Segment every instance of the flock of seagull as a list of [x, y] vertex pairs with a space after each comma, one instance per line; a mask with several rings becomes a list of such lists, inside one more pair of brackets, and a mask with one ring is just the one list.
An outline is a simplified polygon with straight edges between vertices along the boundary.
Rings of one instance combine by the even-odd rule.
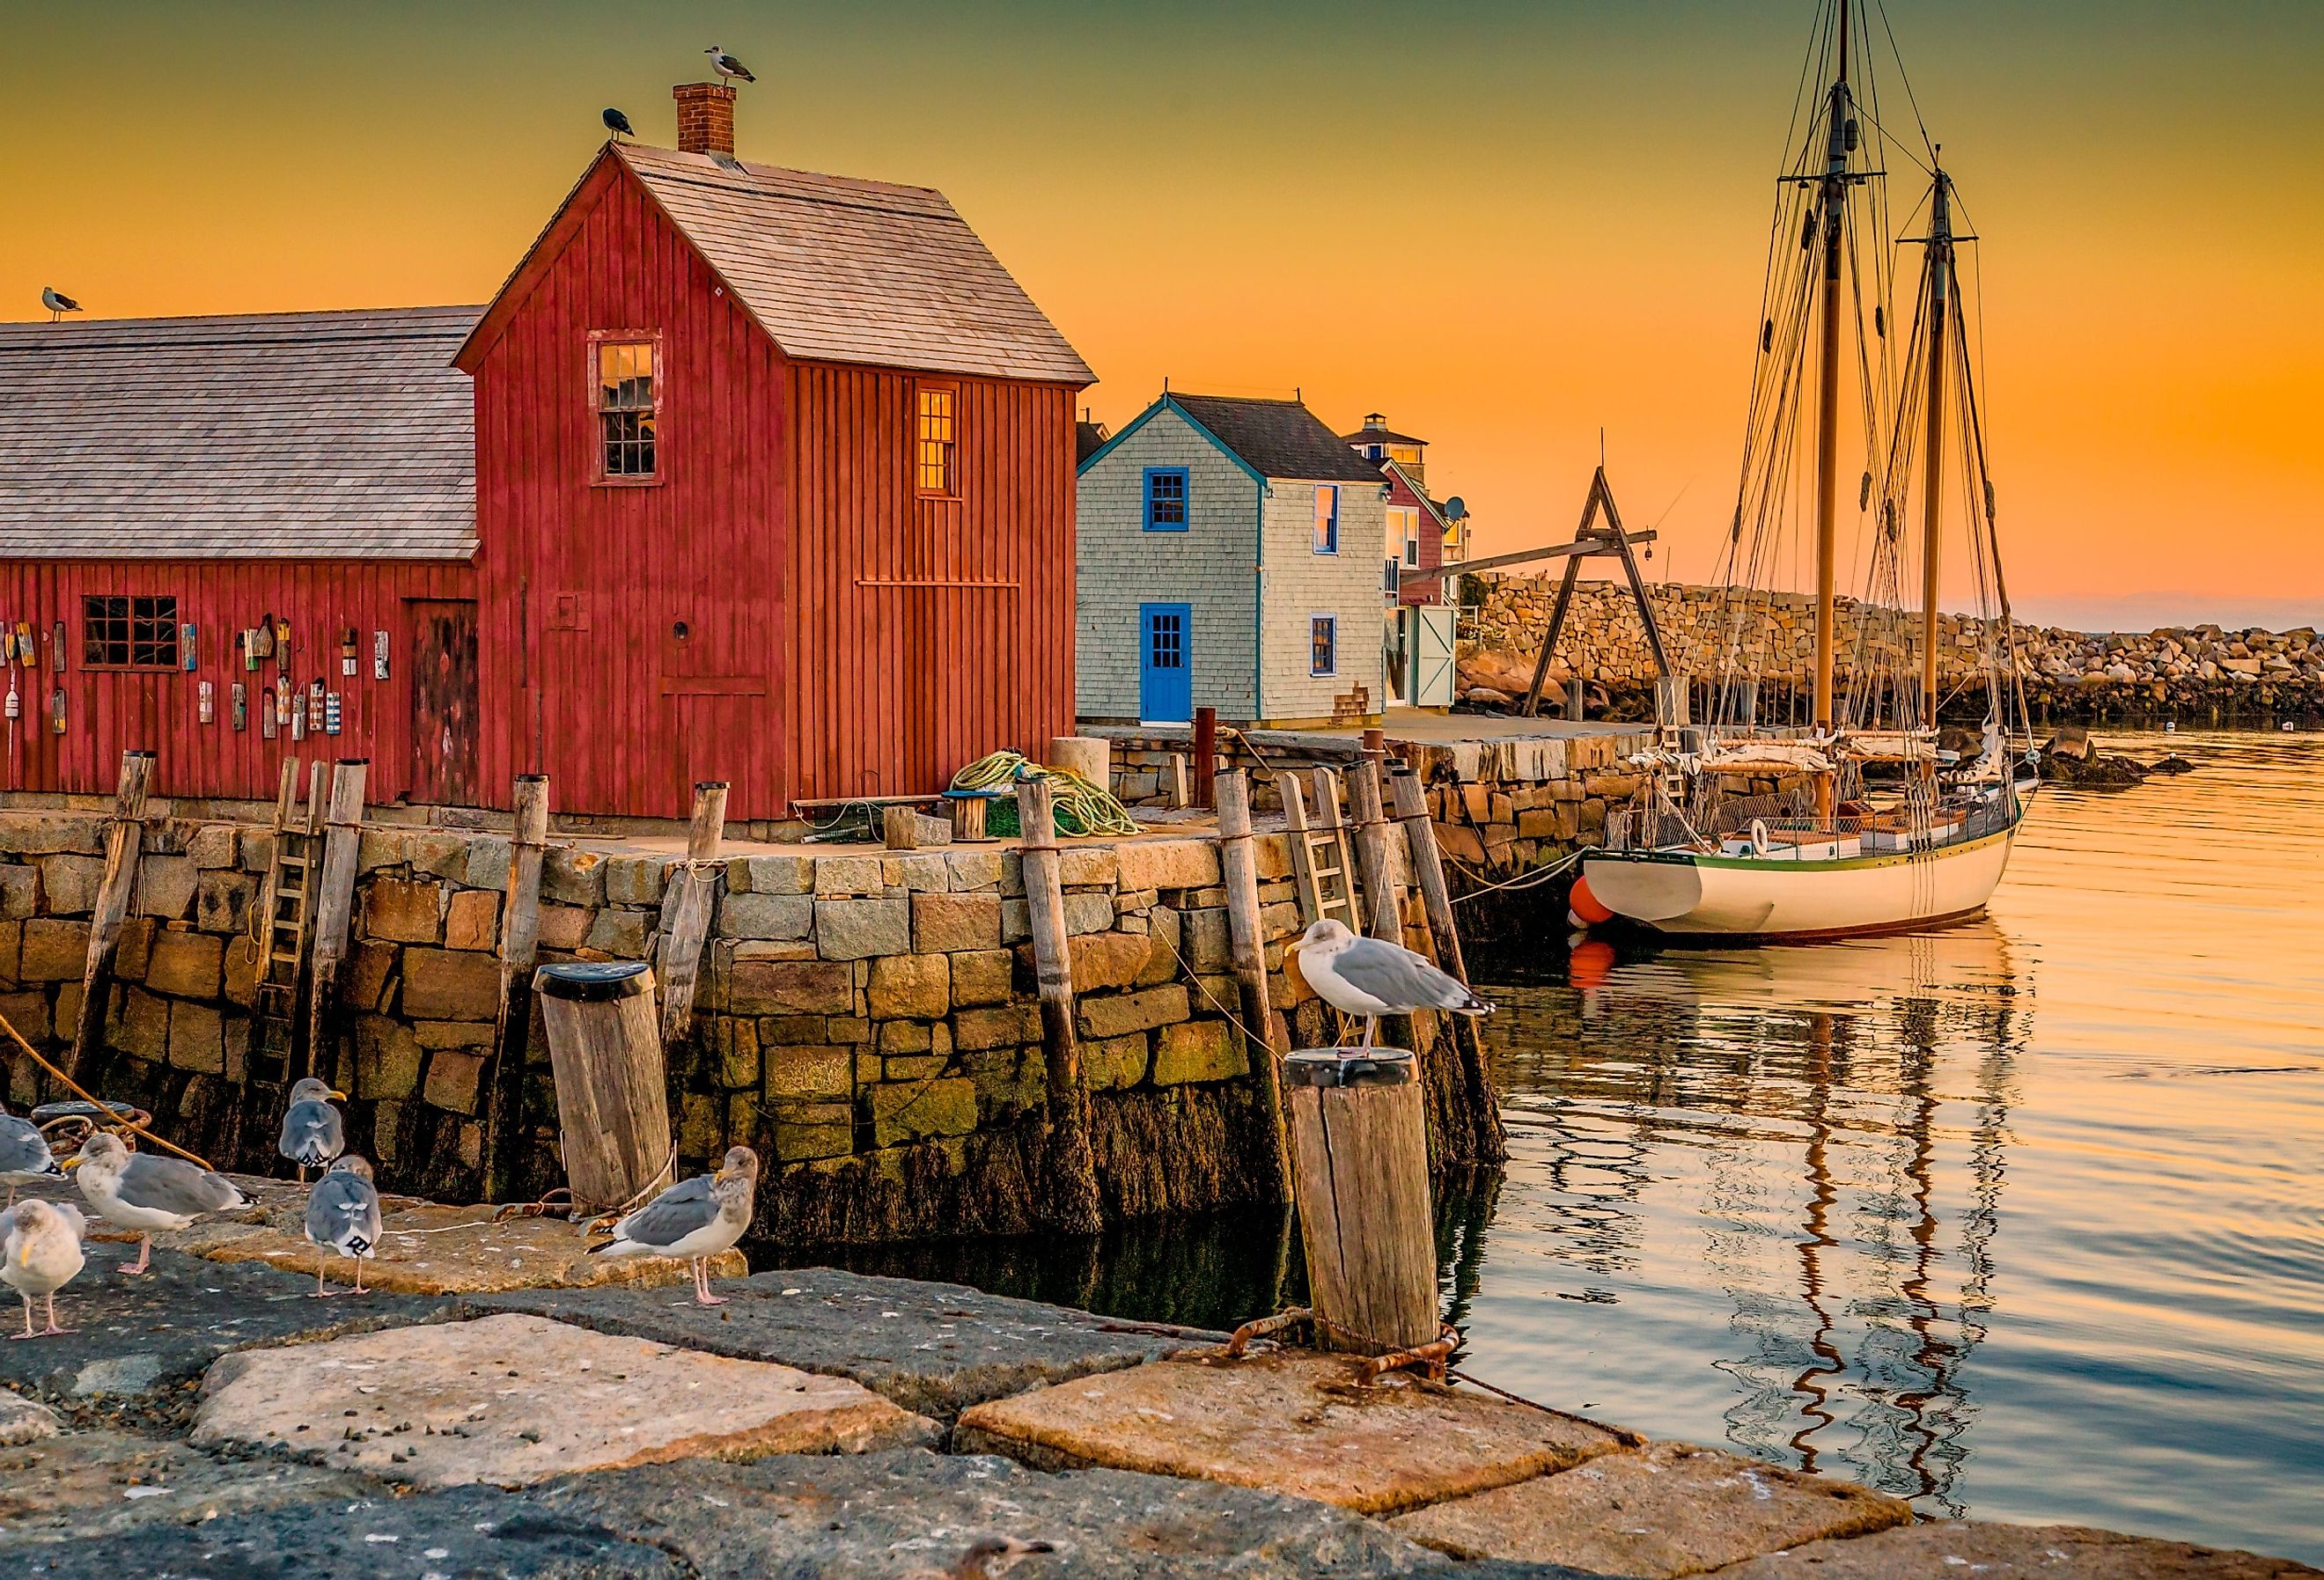
[[[0, 1108], [0, 1180], [8, 1186], [8, 1205], [0, 1214], [0, 1277], [24, 1302], [23, 1340], [70, 1333], [57, 1322], [54, 1296], [84, 1271], [88, 1216], [72, 1203], [17, 1196], [23, 1188], [72, 1178], [95, 1217], [139, 1236], [138, 1259], [118, 1270], [122, 1276], [140, 1276], [150, 1269], [152, 1234], [185, 1229], [205, 1216], [248, 1208], [254, 1200], [224, 1174], [183, 1160], [131, 1150], [117, 1134], [97, 1131], [60, 1164], [39, 1127]], [[383, 1237], [381, 1200], [369, 1161], [346, 1150], [341, 1093], [310, 1077], [292, 1086], [277, 1147], [305, 1183], [309, 1170], [323, 1170], [309, 1190], [302, 1236], [318, 1251], [316, 1295], [364, 1294], [363, 1262], [375, 1258]], [[678, 1182], [614, 1224], [613, 1239], [592, 1249], [592, 1254], [667, 1257], [689, 1261], [697, 1305], [724, 1304], [709, 1288], [708, 1262], [740, 1242], [751, 1223], [761, 1164], [752, 1149], [731, 1148], [717, 1172]], [[327, 1281], [333, 1258], [346, 1257], [355, 1267], [351, 1289], [335, 1291]], [[35, 1327], [36, 1302], [46, 1325]]]

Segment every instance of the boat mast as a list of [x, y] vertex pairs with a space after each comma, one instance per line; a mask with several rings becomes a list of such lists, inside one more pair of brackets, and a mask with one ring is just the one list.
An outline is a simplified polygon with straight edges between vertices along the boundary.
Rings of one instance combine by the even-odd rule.
[[1936, 725], [1939, 573], [1942, 505], [1948, 315], [1951, 288], [1952, 238], [1950, 223], [1950, 181], [1941, 168], [1940, 145], [1932, 196], [1931, 225], [1925, 245], [1929, 316], [1928, 376], [1923, 483], [1922, 725], [1932, 728]]
[[[1850, 19], [1849, 0], [1838, 0], [1838, 72], [1830, 89], [1828, 156], [1820, 192], [1824, 234], [1818, 449], [1819, 489], [1816, 523], [1816, 576], [1814, 722], [1818, 733], [1829, 736], [1834, 725], [1836, 541], [1840, 318], [1843, 232], [1847, 200], [1849, 117], [1848, 80]], [[1828, 815], [1833, 790], [1828, 778], [1818, 780], [1819, 811]]]

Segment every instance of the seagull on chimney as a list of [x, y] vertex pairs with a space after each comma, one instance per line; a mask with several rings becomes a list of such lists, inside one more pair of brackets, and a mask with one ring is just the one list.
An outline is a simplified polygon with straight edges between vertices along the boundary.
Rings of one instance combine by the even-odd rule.
[[609, 133], [620, 136], [634, 137], [635, 134], [626, 115], [619, 108], [608, 107], [602, 112], [602, 122]]
[[69, 311], [81, 311], [81, 306], [78, 301], [58, 291], [53, 287], [44, 287], [42, 295], [42, 304], [51, 312], [51, 322], [59, 321], [61, 314]]
[[755, 83], [756, 78], [741, 61], [717, 45], [712, 45], [705, 52], [709, 56], [712, 68], [720, 77], [730, 83], [736, 79]]

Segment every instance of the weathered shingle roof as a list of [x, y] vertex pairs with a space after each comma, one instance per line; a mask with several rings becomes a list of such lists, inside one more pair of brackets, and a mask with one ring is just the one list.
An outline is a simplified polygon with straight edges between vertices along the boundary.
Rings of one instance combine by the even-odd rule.
[[1166, 398], [1259, 473], [1268, 477], [1307, 481], [1383, 482], [1378, 464], [1361, 457], [1299, 401], [1185, 394], [1173, 392]]
[[0, 430], [0, 558], [467, 558], [475, 547], [472, 382], [448, 362], [481, 310], [445, 308], [0, 325], [0, 383], [8, 405]]
[[835, 177], [623, 143], [614, 151], [787, 355], [799, 358], [1085, 384], [1094, 374], [941, 193], [934, 189]]

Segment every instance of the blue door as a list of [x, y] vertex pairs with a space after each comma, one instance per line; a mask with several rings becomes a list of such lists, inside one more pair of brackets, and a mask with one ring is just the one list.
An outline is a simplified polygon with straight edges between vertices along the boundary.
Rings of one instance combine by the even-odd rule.
[[1140, 605], [1140, 721], [1151, 723], [1190, 723], [1193, 718], [1190, 651], [1191, 606], [1184, 604], [1146, 604]]

